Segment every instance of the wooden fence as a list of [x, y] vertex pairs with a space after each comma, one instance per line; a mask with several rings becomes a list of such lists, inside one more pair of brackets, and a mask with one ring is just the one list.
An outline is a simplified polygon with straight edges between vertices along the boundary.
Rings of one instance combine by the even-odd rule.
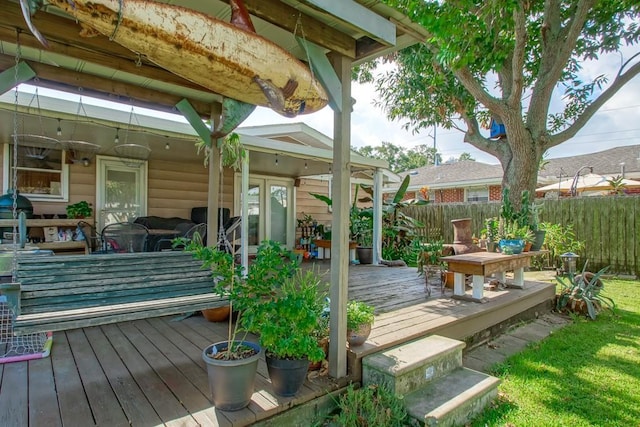
[[[640, 196], [612, 196], [554, 199], [544, 199], [540, 215], [540, 221], [560, 224], [564, 226], [572, 224], [577, 239], [585, 243], [585, 249], [579, 253], [578, 267], [588, 260], [588, 271], [596, 271], [605, 266], [610, 266], [609, 273], [640, 276]], [[500, 215], [500, 202], [480, 203], [432, 204], [422, 206], [417, 206], [404, 209], [405, 213], [423, 222], [426, 226], [422, 233], [428, 238], [443, 238], [445, 242], [453, 242], [453, 228], [450, 220], [462, 218], [472, 218], [472, 231], [477, 237], [484, 226], [484, 219]]]

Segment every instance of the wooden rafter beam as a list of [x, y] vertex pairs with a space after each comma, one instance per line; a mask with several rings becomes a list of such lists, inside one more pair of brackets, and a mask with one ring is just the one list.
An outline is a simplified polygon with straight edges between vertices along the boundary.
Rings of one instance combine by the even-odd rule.
[[[245, 5], [251, 14], [292, 33], [296, 33], [296, 27], [299, 23], [298, 33], [297, 35], [301, 36], [300, 31], [304, 31], [305, 38], [313, 43], [322, 47], [338, 53], [352, 59], [356, 59], [356, 41], [347, 35], [307, 15], [303, 14], [295, 8], [288, 5], [278, 0], [244, 0]], [[228, 0], [222, 0], [228, 3]]]
[[[139, 86], [101, 77], [69, 70], [62, 70], [57, 67], [31, 61], [25, 61], [36, 73], [38, 81], [34, 83], [39, 86], [70, 92], [75, 92], [78, 87], [82, 87], [86, 95], [116, 102], [129, 103], [133, 102], [139, 106], [175, 113], [175, 106], [184, 96], [175, 95], [145, 88]], [[190, 102], [199, 114], [207, 118], [211, 110], [211, 104], [190, 100]], [[0, 72], [15, 66], [15, 60], [12, 56], [0, 55]]]

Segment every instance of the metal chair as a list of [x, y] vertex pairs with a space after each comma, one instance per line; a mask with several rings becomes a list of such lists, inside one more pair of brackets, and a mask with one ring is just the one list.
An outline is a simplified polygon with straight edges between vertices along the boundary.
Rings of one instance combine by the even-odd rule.
[[108, 252], [115, 252], [119, 253], [126, 252], [144, 252], [147, 250], [148, 230], [145, 226], [137, 223], [122, 222], [118, 223], [108, 224], [103, 228], [101, 233], [104, 244], [104, 250]]
[[[207, 224], [203, 223], [192, 225], [188, 223], [180, 224], [176, 225], [176, 230], [179, 230], [185, 227], [185, 225], [189, 225], [189, 228], [177, 237], [182, 237], [190, 240], [197, 239], [201, 244], [205, 242], [205, 238], [207, 230]], [[184, 248], [180, 246], [176, 247], [173, 246], [173, 239], [164, 238], [158, 241], [155, 246], [154, 251], [173, 250], [181, 250]]]
[[218, 241], [217, 245], [220, 250], [226, 251], [233, 255], [237, 254], [240, 246], [233, 243], [241, 237], [240, 230], [241, 220], [240, 216], [230, 217], [219, 231], [218, 236]]
[[104, 247], [101, 235], [99, 234], [94, 226], [85, 221], [79, 221], [77, 224], [78, 230], [82, 233], [85, 243], [86, 253], [90, 254], [104, 252]]

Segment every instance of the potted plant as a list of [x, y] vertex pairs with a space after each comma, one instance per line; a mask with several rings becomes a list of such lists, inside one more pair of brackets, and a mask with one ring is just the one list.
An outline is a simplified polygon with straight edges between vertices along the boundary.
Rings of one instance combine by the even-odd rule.
[[358, 244], [356, 251], [360, 264], [371, 264], [373, 261], [373, 213], [371, 209], [361, 209], [357, 207], [352, 207], [351, 211], [350, 226], [350, 239]]
[[207, 365], [210, 386], [214, 405], [221, 410], [240, 410], [249, 404], [253, 390], [253, 383], [259, 358], [262, 350], [259, 344], [245, 340], [247, 333], [258, 330], [264, 305], [273, 298], [273, 292], [285, 279], [293, 276], [298, 266], [295, 256], [291, 253], [289, 259], [283, 259], [283, 251], [276, 242], [264, 242], [259, 246], [256, 256], [245, 275], [242, 265], [236, 265], [232, 254], [220, 250], [216, 247], [206, 247], [196, 240], [186, 239], [183, 242], [186, 250], [191, 252], [195, 258], [201, 260], [203, 268], [211, 269], [214, 280], [214, 292], [229, 297], [231, 310], [238, 313], [234, 327], [233, 316], [229, 317], [228, 337], [226, 341], [214, 343], [203, 350], [203, 359]]
[[347, 340], [350, 347], [362, 345], [369, 336], [374, 319], [374, 307], [361, 301], [352, 300], [347, 303]]
[[499, 234], [499, 222], [497, 217], [493, 217], [485, 219], [485, 228], [481, 231], [486, 236], [487, 242], [487, 252], [496, 252], [498, 248]]
[[586, 272], [586, 262], [580, 275], [575, 275], [571, 274], [566, 278], [558, 276], [556, 278], [561, 287], [560, 293], [556, 297], [556, 309], [559, 311], [568, 311], [587, 316], [594, 320], [603, 307], [607, 307], [614, 311], [615, 303], [611, 298], [601, 295], [604, 285], [600, 278], [606, 271], [608, 267], [602, 269], [596, 273]]
[[68, 218], [73, 219], [80, 219], [87, 218], [92, 216], [93, 210], [90, 203], [86, 201], [80, 201], [80, 202], [73, 204], [68, 205], [66, 208]]
[[325, 353], [315, 334], [320, 324], [324, 307], [323, 302], [326, 296], [319, 289], [324, 288], [317, 273], [310, 270], [306, 271], [298, 270], [294, 276], [285, 278], [283, 282], [274, 286], [272, 294], [265, 303], [259, 305], [257, 309], [259, 320], [258, 331], [260, 335], [260, 344], [264, 348], [267, 367], [274, 391], [277, 395], [285, 397], [294, 396], [303, 384], [309, 367], [309, 362], [318, 362], [324, 359]]

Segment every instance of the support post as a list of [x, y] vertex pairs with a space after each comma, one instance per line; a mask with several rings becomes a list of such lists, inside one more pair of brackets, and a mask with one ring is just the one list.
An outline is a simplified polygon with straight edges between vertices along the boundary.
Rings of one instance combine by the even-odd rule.
[[373, 189], [373, 259], [372, 261], [373, 265], [379, 265], [382, 258], [382, 207], [383, 203], [382, 198], [383, 172], [378, 168], [374, 172], [373, 180], [374, 178]]
[[333, 201], [332, 223], [330, 305], [331, 314], [330, 319], [329, 374], [336, 379], [346, 376], [347, 370], [347, 362], [345, 340], [347, 330], [346, 319], [346, 311], [348, 292], [349, 234], [350, 168], [351, 70], [351, 62], [347, 57], [336, 55], [331, 60], [342, 85], [342, 106], [341, 111], [334, 111], [334, 129], [332, 197]]
[[[241, 230], [241, 261], [245, 274], [248, 272], [249, 261], [248, 260], [249, 251], [248, 236], [249, 238], [248, 225], [248, 197], [241, 197], [241, 222], [240, 226]], [[249, 190], [249, 160], [251, 153], [247, 150], [245, 158], [243, 161], [241, 173], [241, 195], [247, 195]]]
[[[221, 176], [224, 172], [222, 168], [220, 150], [216, 140], [209, 135], [210, 142], [209, 173], [209, 180], [207, 206], [207, 229], [207, 245], [211, 246], [216, 244], [218, 239], [219, 219], [218, 210], [220, 198], [220, 190]], [[221, 109], [222, 107], [220, 103], [213, 103], [211, 113], [211, 121], [215, 127], [220, 119]]]

